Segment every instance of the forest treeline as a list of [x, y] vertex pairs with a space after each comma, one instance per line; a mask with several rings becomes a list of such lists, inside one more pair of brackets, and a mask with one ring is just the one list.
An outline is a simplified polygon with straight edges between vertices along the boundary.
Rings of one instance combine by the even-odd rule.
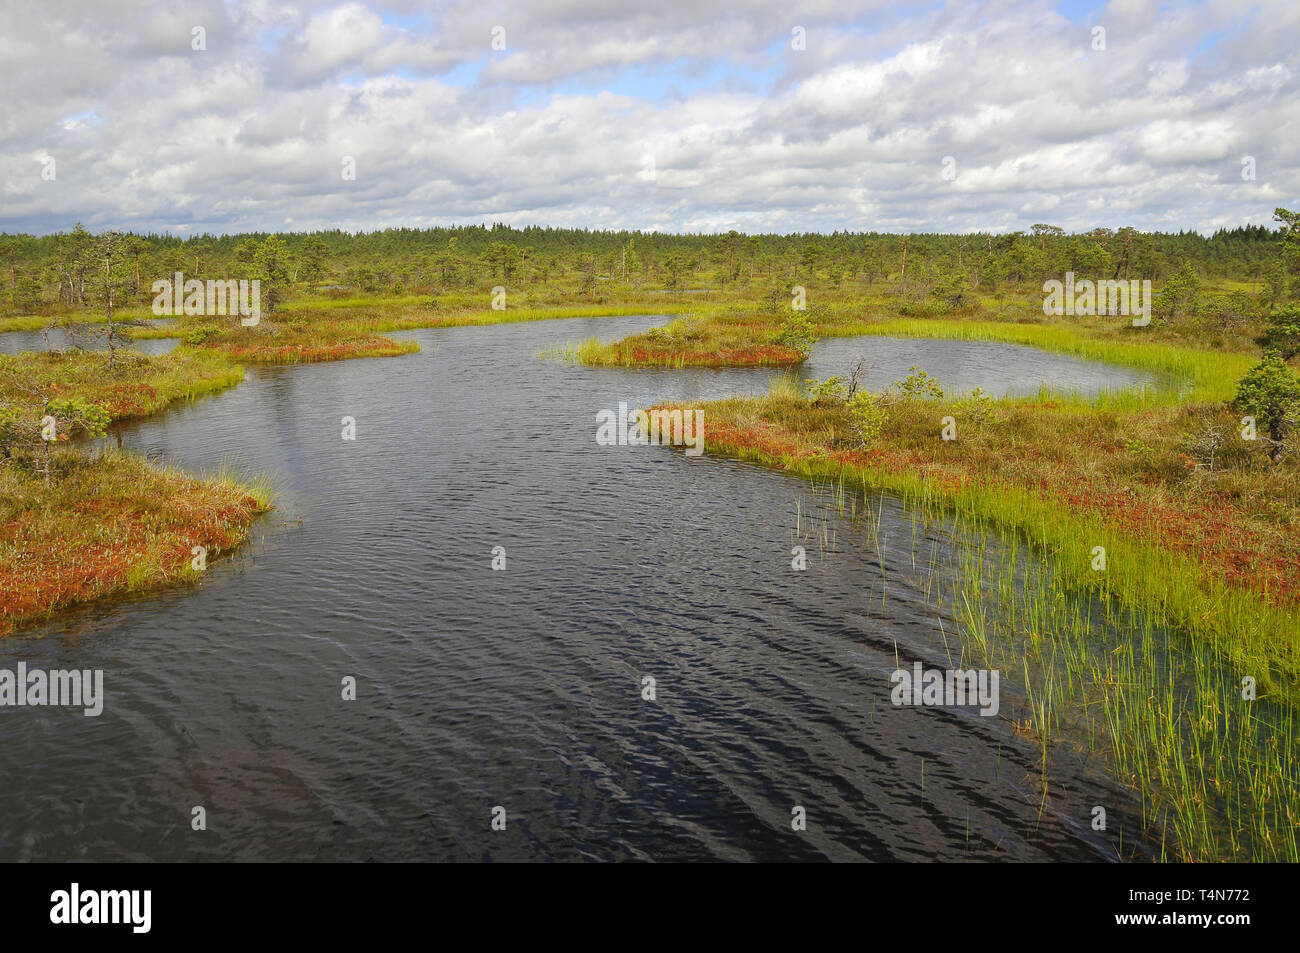
[[201, 235], [184, 239], [168, 234], [113, 233], [111, 242], [81, 226], [48, 236], [0, 235], [0, 309], [13, 314], [39, 313], [52, 308], [89, 306], [98, 288], [113, 284], [120, 304], [147, 301], [153, 281], [182, 272], [185, 278], [259, 278], [272, 299], [293, 289], [346, 288], [369, 294], [402, 294], [556, 283], [590, 294], [604, 281], [671, 289], [794, 281], [837, 288], [846, 283], [869, 287], [883, 280], [961, 294], [1038, 284], [1071, 271], [1080, 277], [1164, 280], [1182, 271], [1209, 280], [1225, 278], [1255, 282], [1271, 302], [1286, 296], [1289, 274], [1277, 252], [1289, 222], [1277, 230], [1261, 225], [1219, 230], [1213, 234], [1142, 232], [1129, 227], [1076, 234], [1043, 223], [1026, 232], [961, 234], [810, 233], [794, 234], [692, 234], [474, 225], [423, 229], [397, 228], [356, 234], [338, 230], [304, 233]]

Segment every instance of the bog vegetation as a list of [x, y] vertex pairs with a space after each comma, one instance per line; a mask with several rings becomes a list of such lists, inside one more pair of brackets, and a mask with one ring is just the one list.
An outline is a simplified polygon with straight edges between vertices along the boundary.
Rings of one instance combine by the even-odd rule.
[[[52, 236], [0, 236], [0, 331], [102, 324], [106, 349], [0, 357], [0, 632], [93, 597], [191, 577], [191, 549], [230, 550], [271, 502], [266, 490], [226, 474], [198, 480], [89, 443], [121, 421], [239, 383], [245, 366], [402, 355], [417, 346], [385, 335], [396, 330], [580, 316], [664, 314], [663, 325], [617, 342], [570, 342], [568, 359], [593, 366], [786, 366], [791, 374], [767, 396], [723, 400], [706, 407], [705, 450], [908, 500], [924, 518], [959, 519], [977, 553], [990, 533], [1012, 540], [1010, 562], [989, 568], [978, 558], [950, 569], [947, 597], [974, 656], [1021, 672], [1033, 710], [1017, 727], [1042, 747], [1045, 798], [1050, 750], [1068, 733], [1103, 751], [1117, 774], [1140, 791], [1171, 858], [1297, 859], [1300, 787], [1295, 758], [1300, 682], [1300, 213], [1277, 209], [1276, 229], [1253, 225], [1204, 236], [1103, 229], [1075, 235], [1044, 223], [1014, 234], [685, 235], [494, 227], [218, 236], [94, 235], [81, 227]], [[982, 391], [956, 395], [927, 368], [911, 367], [878, 393], [864, 388], [862, 364], [820, 381], [797, 372], [820, 338], [872, 334], [1003, 341], [1143, 369], [1159, 384], [1087, 398], [1046, 389], [1031, 397], [994, 399]], [[1151, 279], [1156, 291], [1150, 325], [1135, 328], [1127, 316], [1046, 316], [1042, 284], [1070, 273], [1099, 281]], [[263, 314], [256, 327], [194, 307], [155, 322], [154, 282], [179, 280], [259, 280]], [[180, 346], [164, 358], [131, 351], [132, 338], [176, 337]], [[1027, 581], [1014, 562], [1026, 543], [1040, 568]]]

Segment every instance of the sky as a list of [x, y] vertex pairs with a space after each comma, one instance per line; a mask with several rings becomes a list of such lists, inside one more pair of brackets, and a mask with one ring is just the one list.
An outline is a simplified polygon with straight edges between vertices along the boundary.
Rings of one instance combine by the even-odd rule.
[[1298, 0], [890, 2], [847, 0], [758, 0], [338, 2], [259, 0], [7, 0], [0, 9], [0, 231], [45, 234], [74, 226], [189, 234], [493, 223], [675, 232], [1012, 231], [1042, 222], [1079, 232], [1101, 226], [1200, 231], [1271, 222], [1274, 207], [1300, 208], [1300, 8]]

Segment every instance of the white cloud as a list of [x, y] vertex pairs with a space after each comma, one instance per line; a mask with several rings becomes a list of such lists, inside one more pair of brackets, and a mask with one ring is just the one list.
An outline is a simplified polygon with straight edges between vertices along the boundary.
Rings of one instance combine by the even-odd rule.
[[[1278, 34], [1300, 29], [1300, 15], [1284, 0], [1266, 0], [1245, 16], [1231, 4], [1113, 2], [1097, 16], [1108, 30], [1106, 51], [1092, 51], [1089, 24], [1069, 22], [1044, 3], [899, 7], [881, 2], [801, 4], [663, 0], [650, 8], [555, 0], [508, 4], [485, 0], [451, 0], [430, 13], [424, 3], [209, 2], [142, 16], [132, 4], [88, 0], [79, 4], [9, 4], [0, 10], [0, 71], [8, 94], [0, 103], [0, 229], [46, 231], [86, 224], [219, 230], [410, 225], [487, 220], [600, 227], [778, 230], [1015, 228], [1046, 219], [1069, 228], [1127, 224], [1200, 228], [1268, 219], [1275, 204], [1300, 205], [1300, 158], [1296, 149], [1299, 52]], [[37, 154], [58, 158], [57, 181], [41, 181]], [[1240, 181], [1240, 156], [1256, 156], [1258, 183]], [[201, 20], [209, 49], [191, 51], [190, 30]], [[807, 28], [807, 50], [789, 48], [791, 26]], [[507, 50], [490, 51], [493, 25], [506, 28]], [[356, 157], [357, 181], [340, 178], [341, 157]], [[656, 157], [653, 182], [641, 173], [647, 149]], [[955, 182], [940, 175], [947, 155], [956, 159]]]

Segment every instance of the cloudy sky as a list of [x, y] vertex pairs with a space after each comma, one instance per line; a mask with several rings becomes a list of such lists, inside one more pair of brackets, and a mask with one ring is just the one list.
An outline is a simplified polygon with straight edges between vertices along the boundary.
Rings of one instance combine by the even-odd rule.
[[959, 2], [900, 3], [895, 0], [628, 0], [281, 2], [277, 0], [7, 0], [0, 8], [0, 230], [46, 233], [74, 225], [189, 233], [493, 222], [670, 231], [1013, 230], [1043, 221], [1079, 231], [1101, 225], [1200, 230], [1270, 221], [1274, 206], [1300, 207], [1300, 7], [1298, 0]]

